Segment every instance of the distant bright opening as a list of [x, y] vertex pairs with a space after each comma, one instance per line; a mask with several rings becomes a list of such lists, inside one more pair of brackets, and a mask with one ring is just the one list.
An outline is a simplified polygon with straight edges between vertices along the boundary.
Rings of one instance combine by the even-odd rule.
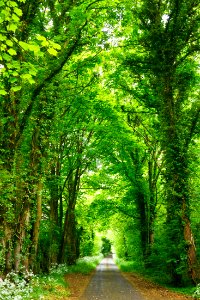
[[165, 14], [162, 16], [162, 20], [164, 24], [164, 25], [168, 22], [169, 18], [169, 15]]

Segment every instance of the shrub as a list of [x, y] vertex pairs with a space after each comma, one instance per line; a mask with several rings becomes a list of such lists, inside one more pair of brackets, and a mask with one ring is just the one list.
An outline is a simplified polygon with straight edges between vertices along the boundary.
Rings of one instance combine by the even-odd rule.
[[200, 299], [200, 284], [198, 284], [194, 293], [193, 292], [193, 297], [196, 299]]
[[31, 272], [26, 272], [22, 274], [19, 275], [19, 274], [12, 271], [8, 274], [4, 280], [0, 279], [0, 299], [2, 300], [6, 299], [8, 300], [12, 300], [31, 299], [30, 294], [31, 294], [33, 290], [31, 285], [31, 281], [35, 278], [34, 274]]

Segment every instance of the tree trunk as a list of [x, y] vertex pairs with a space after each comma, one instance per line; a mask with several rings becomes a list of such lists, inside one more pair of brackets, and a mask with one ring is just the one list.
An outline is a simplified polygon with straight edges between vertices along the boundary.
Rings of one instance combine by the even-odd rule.
[[56, 166], [52, 166], [51, 169], [51, 175], [49, 183], [50, 193], [50, 216], [49, 214], [50, 222], [50, 229], [49, 238], [50, 242], [49, 249], [49, 257], [50, 265], [53, 264], [57, 263], [58, 256], [59, 242], [60, 237], [59, 236], [60, 229], [59, 226], [59, 217], [58, 219], [59, 213], [58, 215], [59, 205], [60, 196], [59, 194], [60, 190], [59, 188], [60, 172], [60, 168], [58, 163], [57, 162]]
[[76, 242], [76, 235], [75, 216], [75, 212], [73, 208], [69, 208], [69, 206], [66, 212], [64, 227], [64, 233], [61, 251], [61, 261], [62, 263], [67, 262], [67, 264], [72, 265], [76, 262], [76, 257], [77, 259], [76, 253], [77, 255]]
[[147, 201], [146, 201], [144, 193], [142, 193], [142, 190], [140, 186], [137, 187], [136, 196], [136, 200], [138, 212], [139, 213], [140, 227], [141, 246], [144, 260], [145, 261], [147, 260], [148, 252], [148, 237], [149, 239], [148, 232], [148, 216]]
[[24, 202], [25, 203], [21, 212], [19, 216], [19, 221], [16, 232], [15, 233], [16, 239], [14, 251], [14, 264], [15, 270], [17, 273], [20, 269], [21, 264], [22, 265], [24, 266], [27, 271], [28, 269], [28, 255], [27, 251], [28, 249], [25, 245], [25, 241], [26, 237], [28, 240], [27, 233], [28, 228], [30, 221], [30, 206], [29, 199], [25, 199]]
[[187, 255], [188, 271], [188, 275], [191, 279], [194, 284], [197, 284], [197, 280], [198, 276], [197, 271], [198, 267], [197, 264], [196, 249], [190, 222], [187, 211], [186, 204], [187, 203], [183, 203], [183, 210], [182, 208], [183, 216], [182, 216], [184, 227], [184, 237], [186, 244]]
[[40, 225], [42, 214], [42, 191], [43, 185], [41, 181], [39, 181], [36, 188], [36, 203], [37, 201], [36, 208], [36, 217], [34, 221], [33, 228], [32, 239], [32, 243], [30, 253], [30, 260], [29, 264], [31, 268], [31, 269], [35, 270], [37, 268], [36, 264], [36, 260], [38, 248], [39, 235], [40, 229]]
[[[135, 195], [137, 208], [139, 216], [140, 223], [139, 227], [140, 229], [141, 245], [143, 257], [146, 267], [148, 267], [148, 259], [151, 253], [152, 244], [154, 239], [154, 226], [155, 214], [154, 199], [149, 200], [144, 188], [141, 183], [142, 173], [142, 160], [144, 160], [139, 157], [139, 154], [137, 150], [135, 153], [131, 152], [131, 157], [135, 171], [135, 178], [133, 183], [135, 191]], [[149, 173], [153, 170], [149, 169]], [[152, 177], [150, 180], [152, 185]], [[152, 198], [152, 193], [151, 196]]]
[[3, 253], [5, 253], [5, 272], [6, 274], [10, 272], [12, 269], [12, 245], [13, 229], [9, 224], [5, 223], [3, 227], [4, 227], [4, 236], [2, 242], [3, 249]]
[[152, 250], [152, 249], [154, 242], [154, 228], [155, 218], [156, 200], [155, 196], [156, 190], [156, 185], [155, 178], [153, 178], [153, 163], [151, 158], [150, 157], [148, 165], [149, 177], [149, 194], [150, 192], [148, 207], [149, 214], [148, 219], [148, 242], [147, 257], [150, 257]]
[[184, 269], [184, 265], [185, 263], [182, 258], [185, 254], [187, 257], [187, 272], [193, 282], [197, 280], [195, 279], [196, 273], [195, 269], [196, 259], [196, 253], [189, 220], [189, 198], [188, 175], [188, 162], [187, 151], [189, 150], [184, 147], [184, 142], [181, 136], [181, 130], [178, 126], [174, 105], [174, 101], [172, 93], [172, 76], [168, 75], [169, 76], [164, 78], [165, 88], [163, 92], [164, 103], [162, 115], [163, 139], [163, 143], [165, 166], [166, 169], [165, 176], [166, 181], [165, 186], [167, 194], [167, 220], [169, 236], [169, 243], [177, 247], [169, 252], [170, 256], [169, 260], [171, 261], [173, 281], [178, 285], [182, 284], [184, 272], [180, 272], [180, 269]]
[[77, 255], [76, 243], [77, 239], [76, 234], [76, 227], [75, 210], [76, 202], [80, 184], [80, 169], [78, 166], [77, 168], [74, 173], [74, 175], [72, 172], [68, 180], [68, 206], [66, 210], [64, 226], [63, 231], [63, 235], [60, 250], [59, 257], [59, 261], [62, 263], [66, 261], [69, 265], [74, 264], [77, 258], [76, 253]]

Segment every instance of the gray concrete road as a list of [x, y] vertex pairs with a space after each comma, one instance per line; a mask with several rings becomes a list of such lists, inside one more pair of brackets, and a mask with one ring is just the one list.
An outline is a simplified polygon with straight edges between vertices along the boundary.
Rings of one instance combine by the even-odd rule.
[[121, 274], [118, 268], [111, 257], [106, 257], [108, 258], [103, 259], [97, 268], [96, 271], [84, 293], [80, 299], [81, 300], [95, 300], [93, 299], [100, 300], [145, 300]]

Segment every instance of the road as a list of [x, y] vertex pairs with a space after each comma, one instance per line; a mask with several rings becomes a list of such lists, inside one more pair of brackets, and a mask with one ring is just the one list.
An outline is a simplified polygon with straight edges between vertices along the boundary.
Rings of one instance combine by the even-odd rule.
[[80, 299], [81, 300], [139, 300], [144, 300], [140, 293], [134, 289], [132, 285], [122, 276], [118, 268], [111, 257], [108, 257], [103, 259], [101, 263], [98, 266], [95, 273], [90, 282], [84, 293]]

